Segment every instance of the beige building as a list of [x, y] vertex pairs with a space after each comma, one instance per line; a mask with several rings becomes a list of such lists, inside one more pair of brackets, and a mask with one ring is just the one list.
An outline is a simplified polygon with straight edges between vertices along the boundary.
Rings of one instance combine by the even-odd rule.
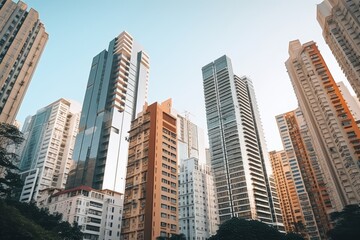
[[360, 171], [358, 163], [360, 156], [360, 131], [341, 93], [317, 47], [313, 41], [301, 45], [300, 41], [296, 40], [290, 42], [289, 49], [289, 58], [286, 62], [286, 66], [299, 103], [300, 108], [309, 129], [309, 133], [313, 139], [314, 147], [324, 174], [324, 180], [328, 189], [332, 204], [334, 210], [339, 211], [346, 205], [359, 203], [360, 199]]
[[33, 9], [27, 10], [27, 5], [19, 0], [17, 4], [11, 0], [0, 1], [0, 90], [0, 122], [13, 123], [30, 82], [35, 69], [48, 38], [48, 35], [45, 31], [44, 25], [40, 22], [38, 13]]
[[320, 25], [323, 30], [323, 36], [325, 40], [350, 83], [358, 97], [360, 100], [360, 40], [359, 36], [360, 32], [360, 14], [358, 9], [360, 1], [358, 0], [326, 0], [317, 6], [317, 18]]
[[121, 234], [123, 240], [138, 239], [155, 240], [158, 236], [166, 237], [170, 237], [174, 234], [178, 234], [178, 180], [177, 149], [177, 138], [176, 117], [170, 115], [171, 109], [171, 99], [160, 104], [156, 103], [149, 106], [145, 105], [144, 109], [132, 123], [129, 135], [129, 152], [124, 199], [124, 210]]
[[302, 216], [301, 212], [300, 203], [296, 192], [295, 185], [293, 180], [292, 175], [286, 154], [286, 152], [282, 150], [283, 151], [272, 151], [269, 153], [274, 175], [274, 179], [276, 184], [278, 195], [282, 213], [284, 228], [285, 226], [285, 231], [289, 232], [291, 231], [296, 232], [295, 225], [294, 223], [300, 222], [304, 222], [303, 214]]
[[[284, 154], [282, 162], [282, 170], [286, 176], [285, 180], [287, 184], [293, 184], [295, 188], [286, 188], [293, 190], [294, 196], [291, 197], [292, 201], [298, 202], [300, 208], [296, 210], [292, 207], [293, 215], [297, 215], [295, 221], [287, 219], [285, 221], [293, 223], [287, 226], [287, 231], [301, 231], [305, 238], [314, 239], [326, 239], [326, 232], [331, 228], [328, 213], [332, 212], [332, 206], [324, 179], [324, 175], [318, 161], [318, 157], [314, 149], [312, 138], [310, 134], [302, 113], [299, 109], [292, 111], [276, 116], [276, 119], [284, 149]], [[273, 169], [277, 172], [282, 171], [273, 165]], [[303, 229], [299, 229], [299, 222], [305, 227]], [[282, 206], [282, 211], [286, 213], [286, 207]], [[284, 187], [279, 183], [278, 187]], [[279, 174], [275, 176], [278, 178]]]

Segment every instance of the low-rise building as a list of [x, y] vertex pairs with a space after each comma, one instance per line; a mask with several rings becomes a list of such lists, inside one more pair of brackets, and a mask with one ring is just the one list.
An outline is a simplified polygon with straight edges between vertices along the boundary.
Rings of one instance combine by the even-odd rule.
[[98, 240], [120, 239], [121, 225], [123, 205], [123, 194], [109, 190], [96, 190], [86, 186], [80, 186], [78, 187], [61, 191], [57, 189], [49, 189], [43, 190], [42, 198], [39, 202], [40, 207], [48, 208], [50, 213], [62, 213], [62, 220], [71, 223], [77, 222], [81, 227], [85, 239]]

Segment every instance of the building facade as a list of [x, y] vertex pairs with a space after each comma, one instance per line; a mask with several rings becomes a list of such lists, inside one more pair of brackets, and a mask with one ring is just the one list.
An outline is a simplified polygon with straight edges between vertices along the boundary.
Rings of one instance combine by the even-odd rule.
[[343, 82], [337, 82], [337, 85], [351, 113], [358, 125], [360, 124], [360, 102], [356, 96], [353, 96]]
[[205, 131], [189, 120], [189, 112], [187, 112], [183, 115], [178, 113], [176, 110], [172, 109], [172, 115], [176, 116], [177, 120], [177, 126], [178, 148], [178, 158], [179, 162], [184, 159], [196, 158], [202, 163], [206, 162], [204, 136], [204, 132]]
[[171, 115], [171, 99], [160, 104], [156, 103], [149, 106], [145, 105], [144, 109], [132, 123], [129, 135], [129, 154], [124, 199], [124, 210], [121, 234], [123, 240], [138, 239], [154, 240], [158, 237], [170, 237], [174, 234], [178, 234], [178, 177], [177, 148], [177, 132], [176, 117]]
[[38, 62], [48, 39], [48, 35], [45, 31], [44, 25], [40, 22], [38, 13], [33, 9], [27, 10], [27, 5], [19, 0], [17, 4], [10, 0], [1, 0], [0, 3], [0, 66], [0, 122], [13, 123], [17, 114], [30, 82]]
[[187, 159], [180, 160], [179, 187], [179, 232], [185, 234], [187, 240], [205, 240], [216, 234], [219, 224], [219, 220], [216, 195], [211, 168], [205, 164], [200, 164], [197, 158], [191, 158]]
[[110, 42], [108, 50], [103, 51], [94, 57], [91, 68], [87, 88], [83, 105], [79, 128], [79, 133], [77, 137], [73, 157], [77, 166], [71, 172], [67, 186], [69, 188], [84, 185], [97, 189], [109, 189], [120, 192], [124, 191], [125, 180], [128, 150], [128, 132], [130, 128], [131, 121], [135, 118], [136, 113], [141, 110], [147, 98], [147, 86], [149, 70], [149, 60], [147, 55], [139, 44], [126, 32], [122, 32], [120, 35]]
[[289, 42], [289, 58], [286, 62], [286, 67], [306, 123], [323, 173], [327, 189], [331, 199], [331, 203], [334, 210], [339, 211], [346, 205], [360, 202], [360, 171], [359, 167], [360, 147], [360, 131], [351, 113], [315, 43], [311, 41], [302, 45], [298, 40]]
[[60, 191], [56, 189], [44, 189], [39, 206], [43, 208], [47, 208], [51, 214], [60, 213], [62, 214], [62, 220], [71, 223], [77, 222], [81, 229], [84, 234], [83, 240], [107, 240], [120, 239], [121, 223], [122, 216], [123, 196], [122, 194], [109, 190], [96, 190], [86, 186], [81, 186], [74, 188]]
[[[233, 74], [231, 62], [227, 56], [223, 56], [202, 68], [204, 91], [211, 160], [211, 166], [213, 171], [218, 201], [220, 223], [236, 216], [248, 219], [256, 219], [268, 224], [276, 225], [281, 213], [275, 213], [273, 199], [270, 186], [269, 177], [271, 173], [271, 167], [268, 158], [254, 91], [250, 79], [246, 77], [239, 77]], [[280, 212], [279, 205], [277, 211]]]
[[[298, 109], [276, 116], [278, 126], [284, 149], [284, 153], [281, 153], [282, 162], [278, 161], [279, 169], [273, 162], [273, 169], [278, 173], [274, 175], [279, 177], [278, 186], [285, 195], [284, 198], [290, 198], [290, 206], [291, 214], [287, 220], [287, 231], [297, 231], [302, 230], [301, 232], [306, 238], [313, 239], [325, 239], [327, 232], [331, 226], [328, 214], [333, 210], [329, 194], [326, 188], [326, 184], [319, 160], [315, 152], [311, 137], [301, 111]], [[285, 204], [282, 207], [284, 218], [289, 206]], [[288, 189], [290, 197], [285, 194], [283, 189]], [[297, 229], [300, 223], [305, 228]], [[285, 175], [285, 182], [280, 181]]]
[[360, 101], [360, 41], [359, 37], [360, 31], [360, 17], [359, 8], [360, 0], [326, 0], [317, 6], [317, 19], [323, 31], [323, 36], [325, 40], [354, 90]]
[[75, 102], [61, 99], [37, 111], [35, 115], [27, 118], [22, 131], [25, 137], [20, 155], [20, 162], [19, 166], [21, 178], [25, 181], [21, 195], [20, 200], [25, 202], [36, 201], [41, 197], [41, 190], [48, 188], [55, 188], [64, 189], [72, 163], [72, 158], [76, 135], [77, 135], [80, 116], [80, 105]]
[[302, 223], [303, 225], [304, 219], [301, 209], [299, 198], [296, 192], [296, 188], [290, 168], [288, 159], [285, 151], [284, 150], [280, 151], [270, 151], [270, 158], [274, 172], [274, 176], [282, 212], [283, 220], [284, 225], [286, 232], [299, 232], [306, 237], [306, 233], [303, 232], [299, 229], [297, 229], [297, 223]]

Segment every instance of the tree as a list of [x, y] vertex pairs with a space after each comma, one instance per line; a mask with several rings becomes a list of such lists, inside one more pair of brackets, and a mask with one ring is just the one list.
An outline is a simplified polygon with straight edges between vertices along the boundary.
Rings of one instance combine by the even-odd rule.
[[290, 232], [291, 233], [287, 233], [284, 238], [284, 240], [304, 240], [304, 239], [301, 235], [296, 233]]
[[19, 175], [14, 171], [18, 170], [14, 163], [17, 162], [18, 157], [15, 151], [17, 146], [22, 143], [23, 139], [22, 133], [14, 126], [9, 124], [4, 123], [0, 123], [0, 197], [7, 197], [9, 198], [14, 190], [19, 188], [23, 185]]
[[50, 214], [48, 209], [43, 208], [39, 209], [34, 203], [27, 203], [11, 200], [9, 199], [5, 201], [0, 199], [0, 233], [1, 239], [27, 239], [72, 240], [82, 240], [84, 236], [79, 225], [75, 222], [72, 226], [69, 222], [61, 221], [62, 217], [61, 214]]
[[186, 240], [186, 238], [185, 234], [181, 233], [179, 234], [171, 234], [173, 235], [169, 238], [170, 237], [166, 237], [160, 236], [155, 239], [157, 240]]
[[282, 235], [277, 229], [271, 227], [264, 223], [254, 220], [247, 220], [234, 217], [220, 225], [219, 229], [216, 235], [212, 236], [209, 240], [219, 240], [217, 239], [226, 240], [233, 240], [242, 239], [253, 240], [264, 239], [268, 240], [277, 239], [275, 240], [281, 239]]
[[302, 237], [296, 234], [288, 234], [286, 235], [280, 232], [276, 229], [266, 224], [259, 221], [253, 220], [247, 220], [239, 218], [234, 217], [220, 225], [219, 229], [216, 235], [212, 236], [209, 240], [266, 240], [304, 240]]
[[172, 237], [171, 235], [170, 240], [186, 240], [186, 236], [182, 233], [178, 234], [172, 234]]
[[360, 239], [360, 208], [358, 204], [353, 204], [355, 205], [348, 205], [344, 207], [344, 209], [340, 212], [335, 212], [331, 214], [331, 218], [333, 222], [334, 220], [335, 225], [333, 229], [329, 230], [327, 234], [331, 240], [338, 240], [356, 239]]

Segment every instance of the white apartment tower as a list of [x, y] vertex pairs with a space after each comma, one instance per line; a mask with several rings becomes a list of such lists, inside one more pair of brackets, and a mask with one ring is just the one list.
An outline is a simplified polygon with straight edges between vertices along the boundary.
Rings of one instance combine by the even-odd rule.
[[179, 201], [179, 232], [184, 234], [189, 239], [206, 239], [215, 234], [218, 228], [219, 220], [217, 205], [217, 199], [210, 165], [205, 165], [206, 159], [203, 130], [189, 120], [188, 112], [184, 116], [174, 113], [177, 118], [178, 157], [179, 161], [179, 187], [178, 191]]
[[76, 136], [78, 132], [78, 127], [80, 116], [80, 105], [75, 102], [61, 99], [37, 111], [35, 115], [27, 118], [22, 131], [24, 133], [25, 139], [20, 157], [20, 162], [19, 166], [21, 176], [24, 180], [24, 184], [20, 199], [20, 201], [36, 201], [41, 198], [40, 193], [43, 189], [52, 187], [61, 189], [65, 188], [68, 175], [72, 162], [72, 157]]
[[281, 219], [280, 209], [276, 202], [276, 193], [271, 192], [269, 177], [271, 173], [271, 168], [267, 153], [254, 91], [251, 80], [246, 77], [239, 77], [234, 75], [230, 59], [226, 56], [223, 56], [202, 68], [204, 90], [211, 160], [211, 166], [213, 171], [218, 201], [219, 214], [221, 223], [236, 216], [248, 219], [256, 219], [271, 225], [277, 225]]
[[179, 183], [179, 232], [184, 234], [189, 239], [207, 239], [213, 235], [215, 235], [218, 228], [219, 220], [215, 188], [210, 167], [204, 164], [199, 164], [197, 158], [182, 159], [180, 164]]

